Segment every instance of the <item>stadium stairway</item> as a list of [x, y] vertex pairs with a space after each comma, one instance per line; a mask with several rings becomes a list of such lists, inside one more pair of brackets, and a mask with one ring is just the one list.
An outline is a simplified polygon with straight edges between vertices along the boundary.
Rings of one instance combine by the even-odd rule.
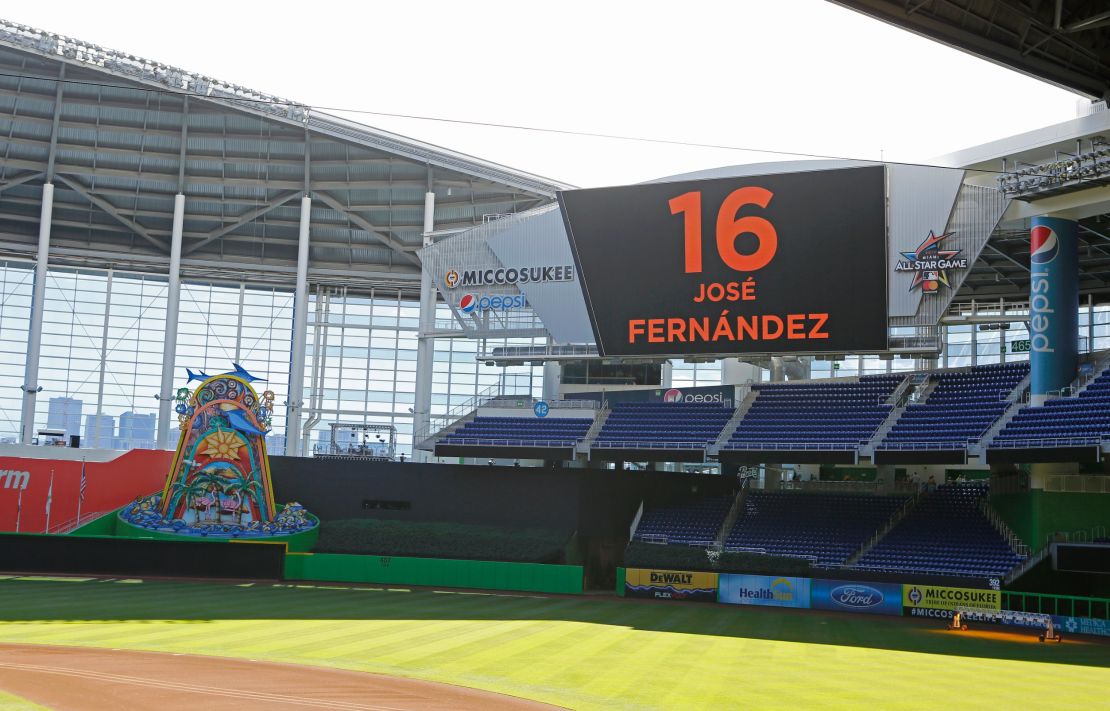
[[969, 446], [974, 447], [999, 419], [1005, 415], [1029, 372], [1028, 363], [1011, 363], [998, 365], [977, 366], [965, 369], [937, 371], [930, 375], [931, 387], [922, 387], [914, 402], [907, 405], [903, 413], [873, 450], [875, 464], [898, 464], [913, 461], [960, 464], [967, 461]]
[[749, 388], [747, 392], [739, 404], [732, 418], [727, 422], [718, 438], [707, 450], [707, 455], [712, 456], [716, 456], [727, 443], [737, 428], [744, 417], [752, 406], [759, 394], [759, 390]]
[[872, 538], [851, 555], [845, 562], [845, 567], [851, 567], [882, 540], [884, 536], [906, 517], [914, 509], [921, 495], [915, 492], [913, 496], [909, 498], [905, 504], [893, 514], [883, 527], [874, 534]]
[[593, 424], [582, 441], [578, 443], [576, 451], [580, 454], [588, 454], [594, 442], [612, 411], [609, 407], [603, 407], [598, 413]]
[[1006, 539], [1014, 553], [1022, 557], [1028, 557], [1030, 551], [1030, 547], [1024, 543], [997, 512], [991, 507], [989, 497], [985, 497], [981, 500], [980, 509], [983, 514], [991, 523], [1003, 538]]
[[722, 523], [715, 539], [714, 544], [723, 550], [727, 538], [735, 523], [739, 516], [743, 513], [746, 500], [749, 494], [752, 478], [747, 477], [742, 479], [740, 488], [736, 495], [729, 511]]
[[883, 440], [901, 417], [906, 409], [905, 405], [894, 407], [886, 418], [866, 444], [860, 448], [860, 456], [873, 456], [876, 448]]

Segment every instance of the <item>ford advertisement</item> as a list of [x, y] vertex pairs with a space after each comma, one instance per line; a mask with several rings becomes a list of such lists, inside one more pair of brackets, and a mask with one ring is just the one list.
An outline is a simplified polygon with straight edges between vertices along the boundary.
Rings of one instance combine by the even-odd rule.
[[815, 609], [871, 614], [894, 615], [899, 617], [902, 613], [902, 585], [887, 583], [866, 583], [847, 581], [814, 579], [811, 584], [811, 607]]

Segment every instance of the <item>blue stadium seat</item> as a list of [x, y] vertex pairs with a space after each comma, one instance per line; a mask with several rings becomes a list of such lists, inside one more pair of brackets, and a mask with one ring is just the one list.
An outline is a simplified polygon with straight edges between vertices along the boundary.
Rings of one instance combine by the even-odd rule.
[[925, 495], [910, 512], [853, 566], [860, 569], [893, 572], [931, 573], [962, 577], [1002, 578], [1023, 560], [990, 522], [980, 508], [988, 490], [985, 485], [941, 485], [935, 492]]
[[621, 403], [614, 406], [591, 446], [599, 448], [639, 449], [645, 448], [702, 449], [716, 441], [724, 427], [735, 412], [734, 408], [713, 404], [675, 403]]
[[814, 560], [815, 565], [833, 567], [841, 565], [867, 542], [909, 499], [904, 496], [877, 496], [857, 494], [820, 494], [789, 492], [750, 492], [745, 500], [744, 509], [726, 539], [725, 549], [762, 549], [769, 555], [805, 557]]
[[871, 438], [893, 408], [887, 401], [906, 376], [899, 374], [860, 377], [857, 382], [831, 381], [826, 383], [812, 382], [797, 384], [753, 384], [758, 395], [724, 448], [738, 450], [853, 449]]
[[534, 447], [573, 447], [585, 437], [593, 423], [591, 418], [527, 417], [476, 417], [473, 421], [466, 423], [457, 430], [437, 440], [437, 444], [456, 445]]
[[1086, 446], [1097, 445], [1106, 437], [1110, 436], [1110, 368], [1092, 380], [1078, 396], [1053, 399], [1038, 407], [1023, 407], [992, 441], [990, 446], [1000, 448], [1030, 448]]
[[733, 502], [733, 497], [730, 495], [711, 497], [685, 504], [652, 508], [644, 511], [635, 533], [634, 540], [662, 543], [670, 545], [685, 545], [705, 547], [714, 542], [717, 534]]
[[977, 441], [1011, 405], [1007, 398], [1029, 372], [1028, 362], [1001, 365], [979, 366], [964, 371], [935, 373], [930, 375], [938, 384], [923, 403], [908, 405], [878, 448], [910, 450], [943, 448], [962, 449], [971, 441]]

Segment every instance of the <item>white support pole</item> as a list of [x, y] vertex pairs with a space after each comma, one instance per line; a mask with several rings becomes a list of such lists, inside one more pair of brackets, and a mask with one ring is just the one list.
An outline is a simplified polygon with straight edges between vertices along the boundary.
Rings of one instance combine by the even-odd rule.
[[291, 360], [287, 406], [286, 439], [287, 455], [292, 456], [301, 456], [301, 420], [303, 409], [307, 331], [308, 299], [307, 289], [310, 237], [311, 199], [307, 194], [301, 199], [296, 284], [294, 298], [294, 317], [291, 347]]
[[157, 449], [171, 448], [170, 433], [171, 408], [173, 400], [173, 383], [180, 308], [180, 271], [185, 195], [179, 192], [175, 195], [170, 250], [170, 257], [167, 288], [167, 304], [157, 427]]
[[[102, 334], [100, 352], [99, 374], [94, 435], [94, 441], [85, 444], [88, 446], [101, 448], [103, 440], [103, 410], [108, 346], [113, 280], [113, 271], [110, 267], [107, 274], [105, 306], [104, 317], [102, 323]], [[113, 433], [108, 432], [108, 448], [112, 447], [111, 441]]]
[[[426, 264], [422, 263], [416, 381], [415, 388], [413, 428], [413, 461], [427, 461], [431, 459], [427, 452], [415, 449], [418, 440], [431, 435], [430, 428], [431, 390], [433, 371], [435, 338], [427, 334], [434, 330], [436, 305], [436, 291], [432, 275]], [[424, 233], [423, 244], [426, 249], [434, 243], [430, 234], [434, 229], [434, 216], [435, 194], [430, 188], [425, 194], [424, 213]]]
[[39, 389], [38, 376], [41, 347], [43, 316], [51, 227], [54, 185], [48, 182], [43, 186], [38, 247], [34, 281], [28, 338], [28, 346], [23, 389], [24, 393], [21, 423], [21, 440], [23, 444], [30, 444], [34, 436], [36, 402]]

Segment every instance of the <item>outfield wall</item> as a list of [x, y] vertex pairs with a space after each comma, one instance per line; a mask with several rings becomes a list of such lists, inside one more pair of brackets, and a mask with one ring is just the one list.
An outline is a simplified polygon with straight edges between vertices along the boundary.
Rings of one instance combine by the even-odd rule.
[[281, 580], [284, 568], [285, 546], [272, 544], [250, 545], [220, 544], [206, 541], [160, 540], [106, 536], [63, 536], [39, 534], [0, 534], [0, 570], [8, 572], [111, 576], [154, 576]]
[[[59, 526], [76, 521], [80, 496], [82, 463], [78, 460], [17, 457], [3, 456], [0, 462], [0, 532], [15, 532], [17, 527], [22, 533], [40, 533], [46, 531], [48, 494], [50, 499], [50, 528], [55, 531]], [[89, 462], [84, 465], [86, 481], [85, 499], [79, 503], [82, 517], [95, 513], [116, 510], [140, 496], [160, 491], [164, 484], [172, 455], [171, 451], [131, 450], [110, 461]]]
[[583, 570], [581, 566], [437, 559], [335, 554], [288, 553], [285, 560], [285, 578], [291, 580], [318, 581], [461, 588], [568, 594], [581, 594], [583, 590]]

